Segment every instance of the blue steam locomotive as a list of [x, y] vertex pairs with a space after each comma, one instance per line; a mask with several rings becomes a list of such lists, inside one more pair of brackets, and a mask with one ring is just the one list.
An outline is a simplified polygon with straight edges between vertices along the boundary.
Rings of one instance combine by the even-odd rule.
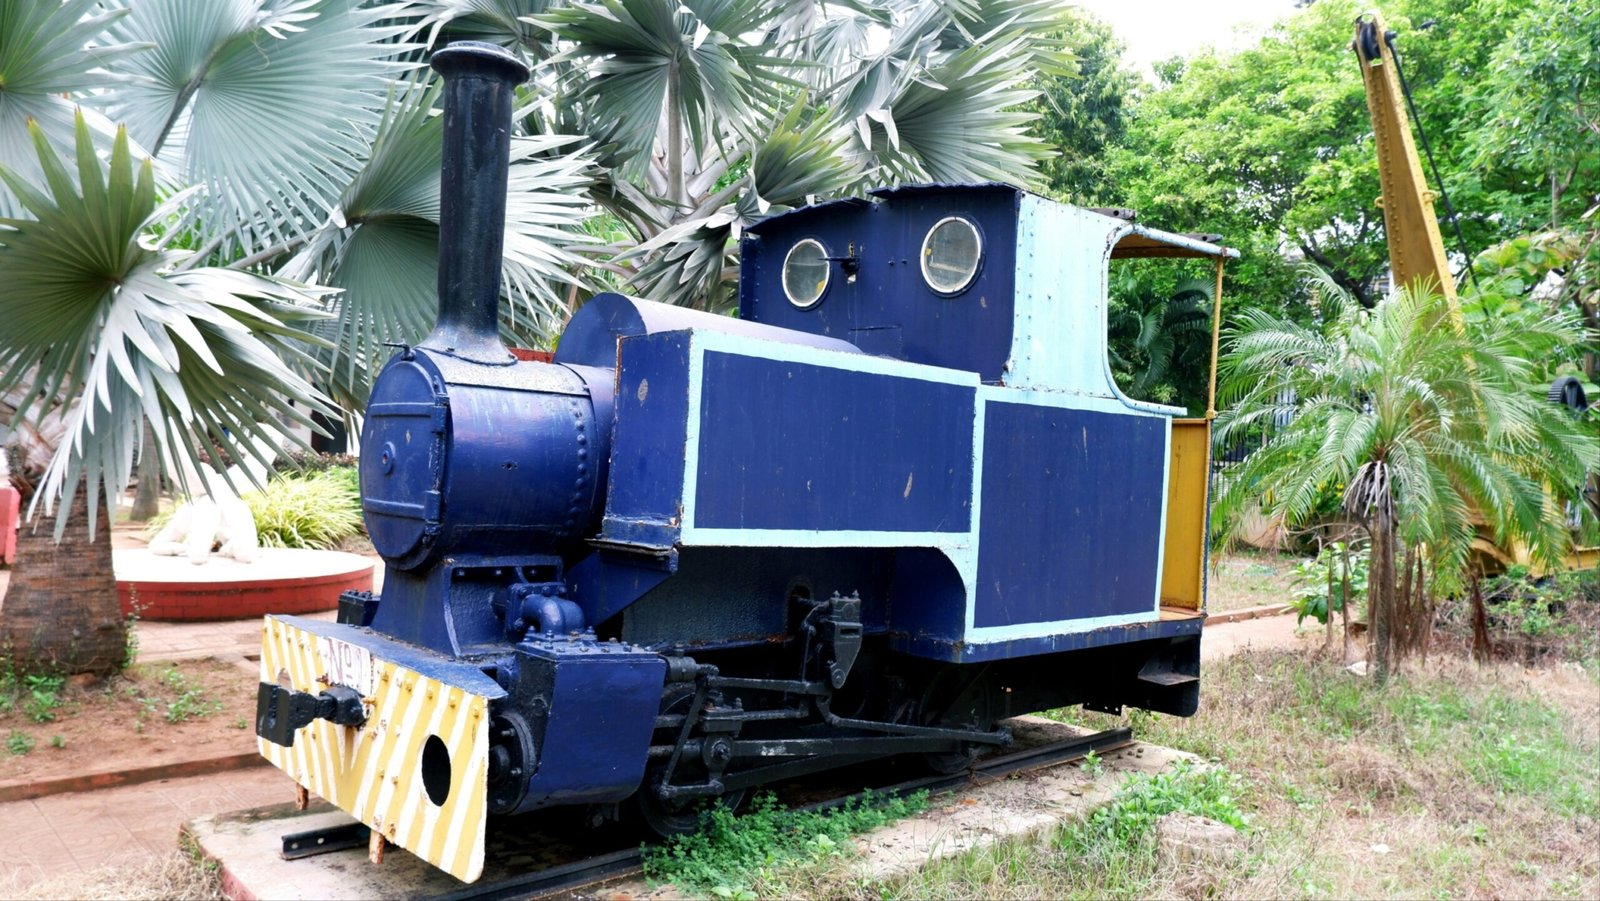
[[383, 836], [465, 881], [481, 874], [488, 815], [583, 804], [604, 815], [634, 815], [661, 834], [688, 828], [703, 798], [730, 803], [761, 783], [873, 758], [911, 753], [948, 772], [1010, 739], [1002, 718], [1073, 703], [1111, 711], [1127, 705], [1183, 716], [1197, 709], [1209, 420], [1124, 396], [1112, 382], [1105, 349], [1107, 259], [1119, 256], [1231, 256], [1208, 240], [1147, 230], [1124, 217], [1061, 205], [1000, 184], [900, 186], [770, 217], [743, 233], [738, 319], [607, 293], [575, 314], [551, 361], [519, 360], [498, 338], [497, 303], [512, 91], [527, 69], [491, 45], [453, 44], [432, 58], [446, 80], [440, 311], [435, 332], [392, 358], [374, 384], [362, 436], [361, 491], [370, 538], [388, 565], [382, 594], [342, 597], [337, 623], [274, 615], [264, 625], [257, 733], [270, 761]]

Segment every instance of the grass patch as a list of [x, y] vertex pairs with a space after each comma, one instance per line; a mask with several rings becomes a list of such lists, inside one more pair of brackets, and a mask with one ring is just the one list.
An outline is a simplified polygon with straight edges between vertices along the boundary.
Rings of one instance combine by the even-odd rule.
[[22, 756], [31, 752], [35, 746], [35, 740], [28, 734], [19, 730], [12, 730], [6, 740], [7, 751], [14, 756]]
[[883, 885], [857, 886], [854, 893], [886, 899], [1003, 898], [1078, 898], [1141, 897], [1164, 894], [1166, 874], [1157, 852], [1155, 825], [1165, 815], [1181, 812], [1214, 819], [1247, 833], [1252, 821], [1241, 806], [1246, 789], [1241, 779], [1222, 767], [1199, 767], [1181, 764], [1161, 773], [1136, 775], [1128, 780], [1111, 801], [1095, 810], [1088, 818], [1063, 825], [1041, 841], [1035, 837], [1010, 839], [932, 863], [910, 877]]
[[[1455, 655], [1408, 667], [1383, 688], [1345, 671], [1338, 663], [1291, 652], [1244, 652], [1203, 668], [1202, 710], [1186, 721], [1134, 711], [1129, 718], [1139, 738], [1220, 761], [1238, 777], [1208, 787], [1137, 781], [1087, 822], [1065, 827], [1044, 840], [1010, 840], [935, 863], [907, 881], [885, 885], [827, 884], [800, 892], [808, 897], [919, 898], [1227, 897], [1232, 898], [1457, 897], [1600, 898], [1600, 689], [1588, 664], [1555, 663], [1541, 670], [1503, 664], [1480, 667]], [[1222, 801], [1246, 815], [1251, 834], [1246, 854], [1225, 864], [1172, 866], [1159, 863], [1145, 822], [1172, 806], [1170, 797]], [[1097, 730], [1117, 724], [1116, 718], [1074, 709], [1053, 712], [1052, 718]], [[1185, 810], [1226, 821], [1227, 806]]]
[[726, 898], [756, 897], [756, 885], [780, 877], [780, 871], [791, 870], [841, 855], [851, 847], [846, 839], [927, 809], [928, 793], [920, 792], [904, 798], [891, 798], [866, 792], [838, 807], [820, 812], [784, 809], [770, 792], [757, 795], [747, 812], [738, 815], [718, 806], [704, 813], [699, 832], [644, 849], [644, 873], [653, 882], [669, 882], [684, 890]]
[[1600, 807], [1600, 692], [1579, 666], [1563, 665], [1540, 671], [1501, 665], [1482, 667], [1452, 656], [1408, 668], [1383, 687], [1345, 672], [1338, 664], [1289, 653], [1247, 653], [1209, 665], [1203, 677], [1203, 711], [1189, 721], [1140, 714], [1135, 731], [1150, 741], [1225, 760], [1258, 788], [1250, 801], [1259, 808], [1262, 842], [1251, 868], [1227, 875], [1215, 889], [1223, 895], [1243, 897], [1453, 896], [1600, 897], [1600, 854], [1595, 839]]
[[1483, 684], [1480, 680], [1458, 681], [1418, 670], [1404, 675], [1382, 690], [1368, 680], [1336, 675], [1327, 668], [1300, 664], [1287, 673], [1292, 692], [1287, 728], [1308, 727], [1326, 737], [1380, 747], [1405, 770], [1439, 768], [1468, 776], [1482, 788], [1507, 795], [1535, 800], [1563, 813], [1600, 817], [1600, 767], [1593, 758], [1595, 750], [1562, 726], [1568, 715], [1535, 693], [1504, 684]]
[[[221, 701], [207, 696], [203, 687], [175, 667], [170, 666], [161, 672], [158, 678], [165, 691], [163, 718], [166, 722], [175, 724], [208, 717], [221, 710], [223, 706]], [[146, 710], [152, 711], [162, 704], [160, 696], [141, 698]]]

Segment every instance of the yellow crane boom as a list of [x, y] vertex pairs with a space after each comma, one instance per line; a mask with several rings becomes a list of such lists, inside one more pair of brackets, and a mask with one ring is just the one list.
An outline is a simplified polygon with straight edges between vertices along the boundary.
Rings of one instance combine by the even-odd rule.
[[1407, 116], [1397, 66], [1390, 43], [1394, 33], [1386, 31], [1376, 12], [1359, 17], [1353, 47], [1359, 57], [1379, 164], [1381, 195], [1377, 202], [1382, 207], [1394, 286], [1439, 290], [1453, 318], [1459, 316], [1455, 284], [1445, 254], [1434, 204], [1436, 193], [1427, 187]]

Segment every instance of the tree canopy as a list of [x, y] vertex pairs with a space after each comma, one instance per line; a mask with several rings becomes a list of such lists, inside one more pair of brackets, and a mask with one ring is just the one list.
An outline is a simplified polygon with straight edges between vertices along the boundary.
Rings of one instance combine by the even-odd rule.
[[[1158, 83], [1133, 90], [1124, 137], [1111, 146], [1096, 200], [1136, 209], [1143, 219], [1167, 228], [1221, 233], [1245, 255], [1230, 274], [1234, 302], [1270, 308], [1299, 307], [1306, 295], [1294, 268], [1298, 257], [1315, 262], [1366, 305], [1376, 302], [1375, 283], [1387, 266], [1374, 147], [1355, 56], [1349, 47], [1356, 16], [1372, 5], [1364, 0], [1322, 0], [1290, 14], [1252, 47], [1228, 55], [1206, 48], [1159, 66]], [[1557, 221], [1573, 221], [1600, 200], [1600, 131], [1595, 130], [1600, 32], [1593, 5], [1569, 0], [1443, 2], [1439, 0], [1391, 0], [1378, 5], [1392, 30], [1415, 105], [1414, 127], [1427, 136], [1466, 245], [1459, 249], [1447, 223], [1444, 229], [1457, 269], [1488, 246]], [[1076, 138], [1072, 128], [1055, 127], [1047, 139], [1067, 146]]]

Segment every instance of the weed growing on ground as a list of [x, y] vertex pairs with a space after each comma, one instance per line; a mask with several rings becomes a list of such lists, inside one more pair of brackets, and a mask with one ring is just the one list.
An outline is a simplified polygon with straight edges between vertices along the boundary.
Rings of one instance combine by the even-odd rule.
[[1066, 898], [1139, 897], [1168, 894], [1161, 880], [1167, 877], [1158, 858], [1154, 824], [1162, 817], [1176, 812], [1208, 817], [1243, 831], [1251, 830], [1251, 819], [1240, 805], [1249, 791], [1241, 779], [1220, 766], [1202, 767], [1181, 763], [1166, 772], [1131, 777], [1111, 800], [1084, 819], [1062, 825], [1043, 841], [1033, 838], [1012, 838], [934, 862], [913, 876], [870, 888], [881, 899], [915, 898], [1030, 897]]
[[139, 641], [137, 627], [144, 606], [138, 599], [136, 589], [132, 589], [133, 595], [130, 610], [125, 621], [125, 639], [122, 663], [118, 670], [125, 670], [135, 664], [139, 648]]
[[653, 882], [669, 882], [687, 891], [708, 893], [723, 898], [754, 897], [754, 886], [785, 869], [792, 869], [839, 855], [849, 846], [846, 839], [927, 809], [928, 793], [920, 792], [904, 798], [890, 798], [866, 792], [833, 809], [819, 812], [784, 809], [770, 792], [757, 796], [742, 816], [719, 806], [703, 814], [699, 832], [673, 838], [664, 845], [644, 848], [644, 872]]
[[197, 685], [175, 668], [170, 667], [162, 673], [161, 682], [177, 695], [172, 700], [167, 702], [164, 716], [167, 723], [179, 723], [207, 717], [221, 710], [224, 705], [218, 700], [207, 698], [201, 686]]
[[64, 684], [64, 678], [58, 675], [33, 674], [23, 677], [28, 697], [25, 702], [25, 713], [32, 722], [39, 723], [53, 722], [56, 718], [55, 710], [60, 706], [60, 691]]
[[8, 661], [0, 671], [0, 715], [4, 715], [10, 712], [15, 706], [19, 692], [18, 680]]
[[29, 753], [35, 748], [35, 740], [28, 734], [19, 730], [12, 730], [9, 734], [5, 744], [7, 749], [13, 756], [21, 756]]
[[1157, 820], [1171, 813], [1185, 813], [1217, 820], [1242, 832], [1250, 831], [1249, 819], [1237, 804], [1244, 790], [1240, 778], [1221, 767], [1197, 767], [1187, 761], [1180, 761], [1169, 770], [1151, 775], [1136, 776], [1123, 787], [1111, 802], [1099, 808], [1080, 826], [1068, 827], [1063, 837], [1080, 836], [1083, 844], [1092, 844], [1105, 837], [1115, 843], [1130, 844], [1145, 840], [1150, 836]]
[[54, 734], [50, 741], [51, 746], [56, 749], [63, 749], [66, 745], [66, 740], [61, 734]]

